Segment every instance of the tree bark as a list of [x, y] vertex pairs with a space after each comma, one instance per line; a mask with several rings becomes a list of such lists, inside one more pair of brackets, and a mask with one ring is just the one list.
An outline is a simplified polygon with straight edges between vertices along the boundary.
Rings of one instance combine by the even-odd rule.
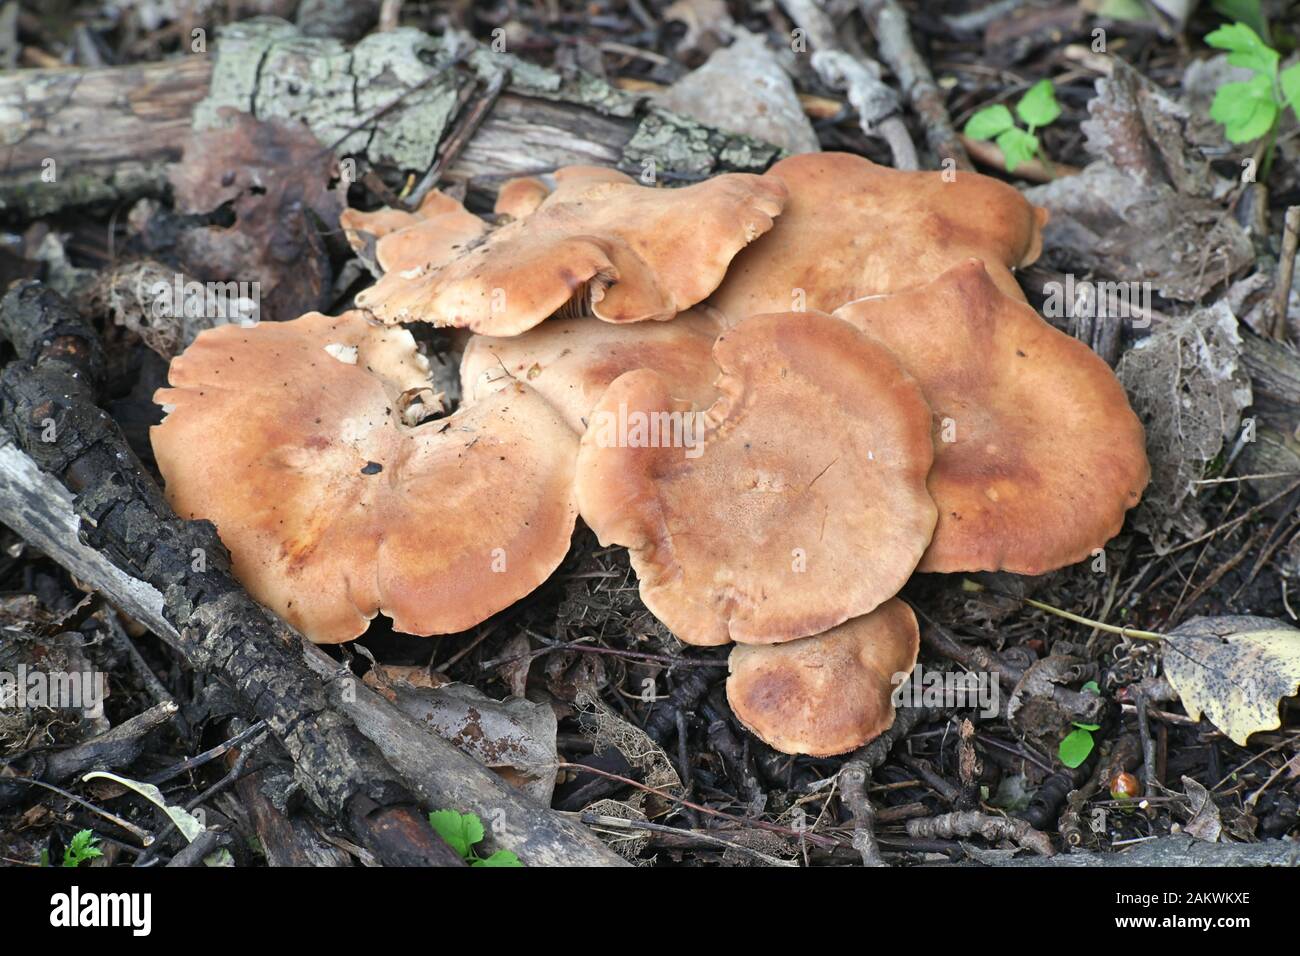
[[286, 22], [264, 17], [220, 29], [213, 52], [197, 52], [159, 63], [101, 69], [27, 70], [0, 75], [0, 209], [31, 218], [90, 201], [124, 201], [165, 192], [167, 164], [177, 161], [190, 130], [223, 125], [223, 109], [243, 110], [261, 119], [305, 123], [325, 146], [361, 165], [421, 174], [433, 164], [438, 145], [453, 126], [466, 88], [506, 71], [509, 85], [444, 177], [493, 194], [503, 178], [549, 171], [566, 164], [614, 165], [638, 175], [652, 168], [657, 177], [695, 179], [725, 171], [762, 172], [779, 154], [777, 147], [704, 126], [648, 104], [644, 97], [617, 89], [590, 75], [563, 75], [490, 50], [459, 34], [436, 38], [410, 28], [370, 35], [350, 49], [334, 39], [304, 36]]

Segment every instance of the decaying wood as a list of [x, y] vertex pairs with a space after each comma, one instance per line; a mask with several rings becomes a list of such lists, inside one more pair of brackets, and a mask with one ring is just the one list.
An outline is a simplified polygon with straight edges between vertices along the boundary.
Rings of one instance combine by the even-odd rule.
[[[0, 447], [0, 520], [149, 628], [198, 669], [230, 681], [253, 718], [265, 719], [292, 756], [307, 795], [328, 815], [353, 822], [356, 839], [385, 859], [384, 846], [433, 833], [421, 816], [400, 810], [419, 801], [428, 809], [453, 808], [479, 814], [494, 846], [513, 850], [526, 864], [617, 865], [623, 862], [585, 829], [531, 802], [449, 743], [426, 731], [313, 647], [304, 648], [301, 640], [255, 605], [229, 577], [226, 554], [208, 523], [184, 523], [173, 515], [92, 395], [100, 361], [94, 337], [52, 293], [31, 282], [11, 290], [0, 309], [0, 330], [13, 341], [20, 357], [0, 372], [0, 415], [15, 440]], [[411, 830], [355, 826], [377, 815], [382, 820], [400, 818]], [[207, 570], [193, 571], [196, 548]], [[55, 441], [41, 442], [51, 420]]]
[[212, 63], [198, 54], [178, 61], [99, 69], [27, 70], [0, 74], [0, 211], [13, 211], [24, 217], [37, 217], [67, 206], [96, 201], [126, 199], [162, 189], [166, 164], [177, 160], [190, 128], [192, 111], [207, 93]]
[[[1256, 420], [1254, 440], [1245, 445], [1238, 471], [1243, 474], [1260, 474], [1291, 475], [1300, 474], [1300, 354], [1291, 346], [1257, 335], [1242, 327], [1243, 342], [1242, 363], [1250, 377], [1254, 400], [1250, 413]], [[1257, 483], [1256, 489], [1263, 498], [1281, 488], [1290, 478], [1278, 478], [1273, 484]]]
[[743, 136], [720, 132], [648, 104], [643, 96], [621, 91], [589, 75], [565, 76], [482, 47], [466, 36], [433, 37], [410, 28], [372, 34], [350, 49], [332, 38], [306, 37], [286, 22], [268, 18], [231, 24], [219, 31], [211, 52], [192, 53], [161, 63], [101, 69], [27, 70], [0, 76], [0, 208], [33, 218], [67, 206], [98, 200], [122, 201], [164, 192], [166, 164], [177, 160], [190, 131], [222, 124], [222, 109], [249, 111], [261, 119], [304, 122], [324, 145], [367, 165], [422, 175], [431, 167], [468, 86], [508, 74], [507, 86], [444, 177], [493, 192], [504, 178], [579, 163], [614, 165], [638, 174], [652, 166], [659, 177], [697, 178], [727, 170], [760, 172], [777, 157], [777, 148]]

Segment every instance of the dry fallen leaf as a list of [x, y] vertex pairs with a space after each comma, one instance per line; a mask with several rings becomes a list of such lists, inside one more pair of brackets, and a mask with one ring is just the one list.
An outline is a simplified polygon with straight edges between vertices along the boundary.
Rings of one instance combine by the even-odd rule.
[[211, 214], [229, 202], [235, 216], [232, 226], [209, 225], [183, 230], [176, 239], [176, 251], [186, 272], [209, 282], [260, 282], [260, 319], [288, 319], [325, 306], [333, 277], [323, 235], [336, 224], [344, 206], [345, 186], [338, 175], [336, 157], [303, 126], [258, 121], [247, 114], [229, 112], [230, 128], [195, 131], [185, 146], [182, 161], [169, 171], [178, 211], [188, 214]]
[[1192, 778], [1184, 775], [1182, 779], [1189, 805], [1190, 819], [1182, 830], [1197, 839], [1212, 843], [1218, 841], [1223, 829], [1219, 810], [1207, 789]]
[[1242, 411], [1253, 402], [1250, 381], [1240, 363], [1242, 341], [1235, 316], [1224, 302], [1220, 302], [1163, 326], [1124, 354], [1116, 372], [1146, 430], [1147, 449], [1153, 478], [1134, 514], [1134, 526], [1148, 535], [1157, 553], [1167, 553], [1175, 531], [1191, 539], [1206, 531], [1205, 519], [1198, 508], [1187, 506], [1187, 499], [1195, 494], [1206, 467], [1220, 453], [1226, 439], [1238, 430]]
[[1300, 692], [1300, 630], [1275, 620], [1250, 616], [1196, 617], [1177, 627], [1165, 642], [1163, 659], [1166, 678], [1180, 696], [1184, 707], [1193, 720], [1204, 716], [1233, 741], [1245, 747], [1250, 734], [1280, 727], [1279, 702]]

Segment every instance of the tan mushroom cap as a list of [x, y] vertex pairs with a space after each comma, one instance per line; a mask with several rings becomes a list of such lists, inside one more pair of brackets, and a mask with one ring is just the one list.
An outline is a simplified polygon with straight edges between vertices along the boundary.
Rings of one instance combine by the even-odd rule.
[[1111, 369], [1085, 345], [1044, 322], [1030, 306], [1003, 295], [978, 260], [969, 260], [918, 290], [851, 303], [834, 313], [883, 343], [919, 381], [933, 409], [936, 453], [928, 487], [939, 509], [938, 527], [918, 570], [940, 572], [995, 570], [1037, 575], [1084, 559], [1120, 531], [1126, 510], [1137, 504], [1150, 476], [1142, 427]]
[[564, 308], [578, 308], [610, 323], [668, 319], [702, 300], [717, 287], [736, 252], [769, 229], [784, 204], [785, 190], [778, 180], [746, 174], [727, 174], [681, 189], [652, 189], [584, 169], [575, 174], [556, 173], [557, 188], [529, 215], [500, 227], [480, 244], [444, 267], [390, 273], [357, 297], [357, 303], [388, 323], [427, 321], [438, 325], [466, 327], [484, 335], [516, 336]]
[[235, 573], [251, 594], [317, 643], [341, 642], [360, 635], [377, 612], [389, 615], [398, 631], [424, 635], [464, 631], [524, 596], [545, 580], [567, 552], [576, 514], [571, 491], [578, 440], [545, 400], [516, 382], [447, 418], [412, 427], [403, 422], [403, 404], [413, 391], [427, 389], [426, 367], [407, 331], [370, 326], [360, 311], [334, 317], [313, 313], [289, 322], [265, 322], [250, 328], [229, 325], [206, 331], [170, 367], [171, 388], [160, 389], [155, 398], [171, 411], [150, 434], [169, 500], [181, 517], [211, 519], [233, 557]]
[[[508, 179], [500, 189], [494, 208], [494, 213], [520, 219], [534, 212], [550, 194], [551, 189], [542, 178], [531, 176]], [[586, 165], [574, 165], [559, 169], [551, 177], [556, 184], [584, 181], [593, 182], [635, 183], [634, 179], [619, 170], [606, 167]]]
[[457, 258], [487, 231], [488, 224], [465, 209], [458, 200], [434, 190], [427, 195], [415, 213], [386, 207], [370, 212], [347, 209], [340, 215], [340, 223], [351, 247], [361, 255], [373, 244], [378, 265], [385, 272], [441, 266]]
[[494, 213], [517, 219], [523, 218], [535, 211], [548, 196], [550, 191], [546, 184], [536, 177], [520, 177], [508, 180], [500, 189], [494, 206]]
[[660, 374], [673, 397], [706, 406], [717, 396], [712, 384], [717, 372], [712, 359], [712, 345], [722, 330], [720, 316], [713, 310], [698, 306], [667, 322], [617, 325], [584, 318], [550, 320], [521, 335], [507, 338], [474, 336], [466, 346], [461, 365], [462, 394], [466, 402], [475, 402], [510, 378], [525, 382], [556, 408], [571, 428], [580, 434], [585, 430], [592, 409], [612, 382], [625, 372], [646, 367]]
[[1018, 299], [1024, 298], [1009, 268], [1027, 265], [1038, 258], [1047, 211], [1030, 205], [1014, 187], [974, 172], [958, 172], [954, 181], [946, 181], [943, 172], [898, 171], [847, 153], [826, 152], [797, 155], [778, 162], [764, 175], [783, 181], [790, 196], [775, 229], [736, 257], [725, 280], [709, 300], [734, 322], [757, 313], [803, 308], [828, 312], [864, 296], [897, 292], [926, 283], [972, 255], [984, 259], [999, 288]]
[[842, 322], [817, 313], [753, 316], [719, 338], [714, 348], [719, 399], [702, 414], [674, 397], [662, 378], [648, 369], [625, 373], [608, 388], [592, 414], [579, 454], [576, 485], [580, 512], [602, 543], [628, 546], [644, 604], [683, 642], [700, 645], [781, 642], [816, 634], [876, 607], [901, 589], [930, 540], [937, 512], [924, 486], [933, 458], [928, 409], [918, 387], [885, 349]]
[[915, 615], [905, 602], [893, 597], [871, 613], [846, 622], [822, 634], [777, 645], [736, 645], [731, 652], [726, 690], [731, 709], [744, 726], [769, 745], [782, 753], [827, 756], [842, 754], [866, 744], [892, 726], [895, 714], [893, 692], [914, 668], [919, 650], [919, 631]]

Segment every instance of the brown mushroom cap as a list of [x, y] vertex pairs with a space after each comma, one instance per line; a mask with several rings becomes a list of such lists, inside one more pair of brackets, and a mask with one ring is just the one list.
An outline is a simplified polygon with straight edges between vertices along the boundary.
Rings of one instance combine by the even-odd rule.
[[352, 248], [363, 256], [373, 243], [377, 264], [385, 272], [439, 267], [458, 257], [487, 231], [488, 224], [466, 210], [460, 202], [435, 190], [427, 195], [415, 213], [385, 207], [369, 213], [347, 208], [340, 216], [340, 223]]
[[374, 286], [358, 295], [356, 302], [388, 323], [419, 321], [469, 328], [484, 335], [517, 336], [572, 303], [608, 322], [666, 320], [703, 299], [717, 287], [736, 252], [771, 227], [784, 202], [784, 188], [778, 180], [745, 174], [726, 174], [682, 189], [652, 189], [582, 169], [572, 175], [556, 174], [557, 188], [529, 215], [500, 227], [477, 246], [444, 267], [387, 274]]
[[536, 177], [520, 177], [508, 180], [500, 189], [494, 206], [494, 213], [517, 219], [521, 219], [535, 211], [548, 196], [550, 191], [546, 184]]
[[[513, 178], [505, 182], [499, 191], [494, 208], [494, 213], [520, 219], [534, 212], [550, 194], [551, 189], [541, 178], [528, 176]], [[559, 169], [550, 178], [557, 184], [583, 182], [607, 182], [633, 184], [635, 180], [621, 171], [606, 167], [583, 165], [574, 165]]]
[[736, 645], [731, 652], [726, 690], [731, 709], [745, 727], [776, 750], [789, 754], [831, 756], [849, 752], [877, 737], [892, 725], [895, 713], [893, 694], [900, 681], [895, 675], [911, 674], [919, 651], [919, 632], [915, 615], [907, 604], [893, 597], [871, 613], [846, 622], [822, 634], [777, 645]]
[[521, 335], [508, 338], [473, 336], [465, 348], [460, 369], [463, 399], [470, 404], [498, 387], [501, 380], [513, 378], [527, 383], [558, 410], [570, 427], [580, 434], [585, 430], [591, 411], [608, 386], [625, 372], [646, 367], [660, 374], [675, 398], [706, 405], [717, 395], [711, 385], [717, 372], [712, 359], [712, 345], [722, 329], [719, 314], [704, 307], [695, 307], [669, 322], [616, 325], [583, 318], [550, 320]]
[[1031, 307], [1003, 295], [978, 260], [968, 260], [919, 290], [853, 302], [834, 313], [883, 343], [918, 380], [933, 410], [936, 451], [928, 487], [939, 509], [938, 527], [918, 570], [940, 572], [1001, 570], [1037, 575], [1082, 560], [1120, 531], [1126, 510], [1137, 503], [1150, 477], [1142, 428], [1112, 370], [1086, 346], [1043, 321]]
[[[929, 542], [937, 513], [924, 485], [933, 458], [928, 409], [918, 387], [886, 350], [845, 323], [817, 313], [754, 316], [721, 336], [714, 347], [719, 399], [697, 420], [663, 415], [693, 411], [687, 403], [675, 399], [662, 378], [650, 370], [630, 371], [616, 380], [599, 401], [580, 447], [576, 484], [580, 513], [603, 543], [628, 546], [645, 605], [684, 642], [703, 645], [780, 642], [813, 635], [872, 609], [901, 589]], [[686, 430], [692, 420], [704, 426], [697, 432]]]
[[800, 309], [830, 311], [864, 296], [897, 292], [926, 283], [971, 255], [984, 259], [1000, 289], [1016, 298], [1024, 298], [1009, 267], [1028, 265], [1038, 257], [1047, 211], [1033, 207], [1012, 187], [993, 178], [962, 170], [949, 182], [942, 172], [897, 171], [844, 152], [799, 154], [776, 163], [765, 175], [783, 181], [790, 197], [774, 230], [736, 257], [725, 279], [709, 300], [734, 322], [757, 313]]
[[248, 329], [229, 325], [206, 331], [170, 366], [170, 385], [155, 395], [171, 412], [150, 434], [169, 499], [181, 517], [211, 519], [232, 555], [236, 574], [249, 592], [316, 643], [354, 639], [377, 612], [391, 616], [396, 630], [424, 635], [464, 631], [527, 594], [546, 578], [566, 554], [576, 515], [571, 490], [578, 441], [547, 402], [518, 382], [445, 419], [412, 427], [403, 422], [403, 400], [428, 385], [425, 366], [408, 331], [370, 326], [360, 311], [334, 317], [313, 313], [289, 322], [265, 322]]

